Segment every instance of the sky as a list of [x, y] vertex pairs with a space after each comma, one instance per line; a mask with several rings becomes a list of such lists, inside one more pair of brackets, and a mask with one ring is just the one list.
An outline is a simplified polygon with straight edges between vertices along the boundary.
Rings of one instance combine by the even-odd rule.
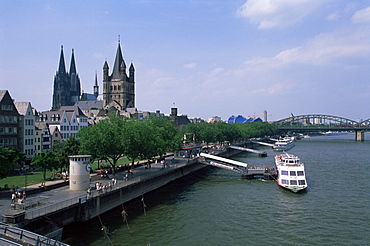
[[366, 0], [156, 0], [127, 0], [123, 1], [77, 0], [56, 1], [50, 0], [0, 0], [0, 89], [7, 90], [16, 101], [30, 101], [37, 110], [43, 111], [51, 109], [54, 77], [58, 68], [61, 45], [63, 45], [66, 66], [69, 70], [71, 55], [74, 48], [76, 65], [83, 91], [92, 93], [96, 72], [102, 94], [102, 70], [105, 60], [109, 64], [111, 74], [119, 39], [126, 65], [133, 63], [135, 67], [136, 109], [144, 111], [159, 111], [169, 114], [172, 107], [177, 107], [179, 114], [206, 119], [215, 115], [227, 120], [232, 115], [254, 116], [259, 117], [267, 109], [269, 121], [280, 120], [290, 115], [321, 114], [338, 116], [354, 120], [370, 119], [370, 2]]

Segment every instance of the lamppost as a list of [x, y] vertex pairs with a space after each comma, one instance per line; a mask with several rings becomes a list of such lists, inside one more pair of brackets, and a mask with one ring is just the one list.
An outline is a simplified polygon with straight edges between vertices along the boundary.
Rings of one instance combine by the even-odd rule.
[[25, 179], [25, 185], [24, 190], [26, 193], [27, 185], [27, 170], [25, 167], [24, 171]]

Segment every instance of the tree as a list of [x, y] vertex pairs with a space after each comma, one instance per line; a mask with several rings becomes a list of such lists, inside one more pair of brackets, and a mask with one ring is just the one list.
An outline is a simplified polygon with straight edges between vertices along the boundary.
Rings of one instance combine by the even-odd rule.
[[158, 155], [162, 156], [164, 154], [168, 151], [175, 151], [181, 148], [181, 140], [182, 136], [181, 134], [181, 138], [178, 130], [171, 121], [169, 117], [159, 117], [155, 115], [151, 115], [148, 120], [149, 123], [153, 125], [155, 133], [161, 140], [161, 145], [158, 145]]
[[155, 128], [146, 120], [126, 119], [123, 129], [123, 142], [124, 150], [125, 154], [130, 161], [133, 166], [135, 160], [140, 159], [150, 159], [158, 153], [158, 146], [164, 145], [160, 138], [155, 134]]
[[53, 146], [53, 150], [55, 153], [56, 159], [58, 163], [58, 167], [62, 170], [63, 169], [68, 169], [69, 167], [69, 160], [68, 156], [75, 155], [79, 153], [80, 146], [79, 141], [76, 140], [74, 136], [70, 136], [66, 141], [62, 141], [56, 142]]
[[104, 160], [108, 161], [112, 168], [113, 175], [115, 173], [116, 165], [119, 158], [123, 157], [125, 149], [123, 143], [124, 136], [123, 135], [124, 120], [123, 120], [116, 116], [111, 116], [106, 119], [101, 121], [97, 124], [89, 127], [84, 128], [78, 132], [78, 136], [80, 139], [80, 154], [87, 154], [91, 155], [93, 159], [97, 159]]
[[11, 148], [11, 149], [0, 146], [0, 179], [6, 178], [9, 174], [9, 172], [17, 162], [22, 161], [25, 159], [25, 154], [20, 152], [19, 150], [15, 148]]
[[33, 158], [31, 162], [31, 165], [42, 168], [43, 173], [43, 177], [45, 181], [46, 179], [46, 171], [51, 171], [57, 167], [58, 162], [56, 161], [55, 154], [53, 151], [47, 150], [46, 152], [42, 152], [34, 157]]
[[216, 139], [217, 131], [215, 127], [212, 123], [203, 122], [199, 122], [201, 123], [198, 123], [200, 129], [200, 133], [198, 137], [199, 140], [205, 142], [208, 147], [209, 142], [210, 143], [216, 142]]

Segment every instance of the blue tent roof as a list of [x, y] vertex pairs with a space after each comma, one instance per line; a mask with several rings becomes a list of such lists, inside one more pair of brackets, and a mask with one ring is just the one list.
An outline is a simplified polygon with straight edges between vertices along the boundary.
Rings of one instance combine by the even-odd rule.
[[254, 119], [252, 118], [247, 119], [244, 117], [240, 115], [236, 116], [238, 117], [233, 116], [229, 117], [228, 121], [226, 122], [229, 124], [235, 123], [239, 123], [256, 122], [261, 122], [263, 121], [259, 118]]

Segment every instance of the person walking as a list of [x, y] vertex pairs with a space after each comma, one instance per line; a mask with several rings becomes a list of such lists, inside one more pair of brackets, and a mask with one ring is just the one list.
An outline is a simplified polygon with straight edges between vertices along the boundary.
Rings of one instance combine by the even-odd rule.
[[11, 197], [11, 203], [14, 204], [16, 199], [16, 194], [13, 190]]

